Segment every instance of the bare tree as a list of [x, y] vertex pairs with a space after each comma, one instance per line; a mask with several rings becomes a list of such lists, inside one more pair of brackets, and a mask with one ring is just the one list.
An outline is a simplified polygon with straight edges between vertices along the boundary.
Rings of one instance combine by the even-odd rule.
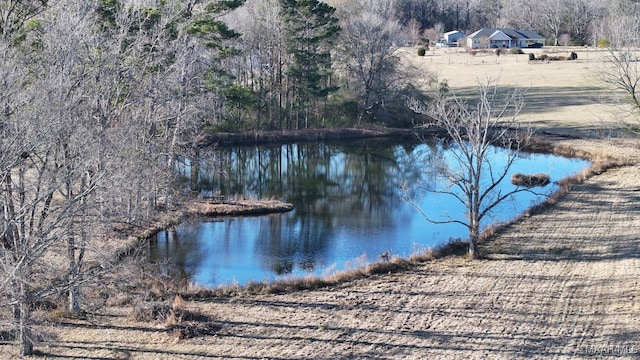
[[640, 54], [638, 50], [640, 43], [640, 4], [628, 4], [623, 8], [613, 8], [603, 26], [604, 36], [608, 41], [607, 54], [604, 58], [604, 65], [593, 69], [593, 73], [596, 78], [615, 89], [623, 91], [631, 103], [635, 112], [640, 112]]
[[580, 44], [587, 44], [591, 38], [595, 22], [600, 18], [604, 17], [605, 13], [605, 6], [601, 1], [585, 0], [568, 0], [567, 5], [567, 14], [568, 30], [570, 31], [575, 43]]
[[[444, 180], [444, 186], [435, 188], [424, 184], [403, 184], [404, 199], [432, 223], [456, 223], [464, 225], [469, 230], [469, 255], [473, 258], [479, 258], [478, 242], [482, 221], [491, 215], [494, 208], [519, 192], [532, 190], [518, 186], [508, 191], [501, 191], [498, 185], [505, 179], [519, 152], [530, 140], [532, 132], [529, 128], [520, 129], [518, 115], [523, 105], [522, 92], [517, 89], [504, 94], [500, 93], [496, 81], [490, 79], [479, 85], [477, 99], [472, 103], [467, 103], [454, 95], [449, 99], [439, 99], [431, 105], [411, 100], [409, 105], [415, 112], [429, 116], [434, 122], [422, 125], [426, 127], [435, 126], [444, 130], [452, 144], [452, 160], [448, 163], [444, 161], [438, 162], [434, 169], [425, 168], [425, 172], [434, 171], [436, 176]], [[450, 214], [443, 220], [430, 218], [420, 206], [419, 198], [424, 192], [443, 194], [447, 195], [464, 206], [466, 213], [461, 218]], [[508, 155], [504, 166], [496, 166], [491, 158], [491, 149], [496, 146], [504, 146], [513, 150]]]
[[[19, 337], [22, 355], [30, 355], [33, 350], [30, 315], [32, 303], [36, 300], [69, 288], [72, 277], [75, 281], [81, 255], [75, 251], [83, 247], [87, 238], [82, 235], [87, 207], [87, 198], [95, 189], [95, 183], [89, 179], [91, 171], [95, 173], [92, 158], [87, 156], [76, 147], [79, 141], [90, 148], [92, 144], [88, 128], [74, 122], [68, 107], [49, 107], [45, 105], [75, 104], [72, 100], [67, 103], [69, 92], [65, 84], [57, 84], [58, 92], [39, 81], [38, 86], [23, 90], [23, 96], [30, 98], [31, 108], [23, 108], [3, 122], [2, 142], [0, 146], [4, 161], [0, 178], [0, 203], [3, 213], [0, 229], [1, 248], [0, 265], [3, 280], [0, 284], [0, 292], [8, 291], [11, 295], [4, 304], [13, 306], [14, 325]], [[66, 268], [62, 265], [67, 259], [71, 260]], [[69, 257], [64, 257], [65, 244]]]
[[485, 27], [489, 27], [493, 28], [498, 27], [498, 24], [501, 18], [501, 14], [503, 6], [501, 0], [484, 0], [476, 2], [476, 15], [480, 18], [479, 20], [483, 23]]
[[[30, 214], [29, 209], [22, 209], [22, 205], [33, 204], [33, 201], [25, 196], [16, 196], [21, 192], [20, 185], [24, 186], [24, 179], [28, 167], [24, 160], [40, 143], [40, 136], [33, 138], [27, 137], [33, 134], [19, 124], [26, 120], [23, 116], [30, 108], [26, 105], [34, 98], [23, 91], [22, 84], [27, 77], [24, 64], [19, 55], [19, 51], [0, 41], [0, 55], [1, 63], [0, 72], [2, 79], [0, 91], [3, 109], [0, 114], [2, 122], [0, 141], [0, 205], [3, 211], [0, 223], [0, 291], [3, 306], [12, 308], [13, 322], [17, 336], [21, 343], [21, 354], [30, 354], [34, 350], [29, 324], [30, 311], [28, 299], [30, 291], [25, 270], [30, 271], [31, 265], [24, 257], [30, 245], [25, 237], [24, 218]], [[47, 240], [39, 243], [46, 244]]]
[[360, 102], [359, 106], [358, 125], [365, 117], [372, 112], [372, 108], [384, 101], [393, 85], [398, 79], [397, 67], [399, 60], [395, 53], [398, 47], [397, 43], [401, 37], [401, 27], [398, 21], [394, 19], [394, 0], [377, 1], [371, 0], [360, 0], [351, 2], [337, 10], [342, 19], [340, 23], [342, 30], [338, 43], [338, 51], [333, 52], [348, 79], [344, 79], [351, 84]]
[[[43, 13], [39, 23], [39, 31], [28, 35], [23, 45], [0, 40], [0, 105], [0, 210], [0, 308], [12, 308], [13, 324], [24, 356], [33, 353], [31, 311], [34, 301], [52, 295], [67, 295], [70, 312], [80, 311], [81, 284], [88, 280], [88, 260], [96, 260], [109, 245], [105, 244], [102, 229], [120, 219], [132, 219], [131, 198], [137, 197], [136, 203], [154, 204], [148, 193], [158, 189], [143, 190], [147, 168], [161, 169], [159, 179], [171, 178], [179, 152], [184, 152], [185, 145], [197, 141], [213, 93], [206, 83], [207, 75], [216, 70], [221, 43], [226, 36], [235, 36], [214, 17], [239, 2], [226, 2], [212, 12], [202, 8], [190, 11], [168, 5], [159, 10], [133, 6], [116, 6], [108, 11], [91, 2], [66, 1]], [[226, 32], [219, 38], [214, 31]]]
[[479, 42], [479, 48], [486, 49], [488, 49], [490, 46], [491, 41], [489, 36], [485, 35], [484, 35], [480, 37]]
[[540, 2], [541, 10], [540, 14], [542, 17], [543, 24], [548, 30], [554, 38], [554, 43], [557, 47], [559, 43], [559, 36], [563, 26], [567, 10], [565, 0], [545, 0]]
[[419, 21], [414, 18], [411, 18], [406, 26], [406, 30], [411, 43], [414, 46], [419, 45], [421, 41], [420, 31], [422, 26]]
[[0, 4], [0, 37], [4, 40], [19, 42], [23, 39], [26, 34], [25, 25], [29, 20], [33, 19], [43, 12], [47, 8], [48, 2], [45, 0], [3, 0]]
[[428, 45], [432, 46], [436, 46], [434, 45], [443, 37], [444, 31], [444, 25], [441, 23], [436, 23], [433, 27], [424, 31], [424, 37], [428, 39], [430, 44]]
[[231, 72], [235, 75], [238, 83], [245, 88], [251, 89], [257, 96], [259, 105], [255, 115], [256, 120], [255, 129], [260, 128], [263, 115], [269, 128], [286, 128], [283, 124], [285, 103], [287, 91], [286, 70], [291, 57], [286, 50], [286, 28], [279, 0], [248, 0], [244, 6], [233, 13], [229, 22], [234, 24], [242, 34], [241, 42], [238, 47], [242, 50], [241, 56], [229, 60]]
[[3, 280], [0, 284], [0, 292], [8, 291], [11, 295], [1, 303], [13, 307], [14, 325], [21, 344], [21, 353], [26, 356], [33, 352], [30, 313], [33, 302], [48, 295], [67, 292], [71, 311], [80, 311], [79, 293], [84, 261], [89, 255], [88, 245], [97, 238], [95, 228], [91, 237], [88, 230], [96, 217], [96, 192], [107, 168], [99, 166], [100, 142], [95, 140], [97, 135], [90, 98], [93, 75], [88, 63], [92, 54], [84, 39], [88, 31], [85, 20], [90, 13], [89, 8], [72, 10], [69, 3], [60, 14], [47, 13], [42, 20], [43, 35], [38, 38], [41, 45], [26, 57], [21, 51], [4, 50], [3, 66], [10, 66], [23, 80], [18, 87], [13, 87], [11, 82], [5, 82], [11, 95], [2, 123], [2, 138], [0, 150], [4, 155], [0, 179], [0, 204], [4, 215], [0, 224], [0, 269]]
[[506, 27], [531, 29], [535, 28], [535, 22], [537, 18], [536, 14], [535, 3], [527, 0], [515, 0], [504, 2], [501, 14], [501, 22]]

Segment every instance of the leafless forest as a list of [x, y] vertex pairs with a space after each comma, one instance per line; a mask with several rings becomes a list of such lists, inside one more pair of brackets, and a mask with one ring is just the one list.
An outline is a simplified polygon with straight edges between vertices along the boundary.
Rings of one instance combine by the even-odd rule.
[[[0, 0], [0, 204], [3, 210], [0, 225], [0, 332], [20, 344], [22, 355], [34, 353], [30, 314], [36, 305], [64, 298], [69, 312], [78, 314], [83, 308], [83, 287], [90, 287], [96, 277], [114, 267], [114, 251], [121, 246], [113, 228], [145, 223], [164, 209], [170, 208], [181, 194], [182, 186], [175, 175], [176, 162], [204, 151], [198, 144], [212, 131], [288, 130], [323, 127], [402, 126], [406, 97], [419, 95], [414, 82], [423, 83], [428, 74], [417, 74], [400, 67], [395, 51], [400, 47], [425, 45], [430, 34], [453, 30], [471, 32], [483, 27], [512, 27], [536, 30], [552, 45], [636, 46], [640, 4], [630, 0], [533, 0], [368, 0], [320, 2], [316, 0], [189, 0], [143, 1], [121, 0]], [[632, 56], [613, 51], [626, 73], [601, 73], [602, 77], [635, 97], [638, 74], [631, 72]], [[620, 79], [631, 78], [631, 82], [618, 85]]]

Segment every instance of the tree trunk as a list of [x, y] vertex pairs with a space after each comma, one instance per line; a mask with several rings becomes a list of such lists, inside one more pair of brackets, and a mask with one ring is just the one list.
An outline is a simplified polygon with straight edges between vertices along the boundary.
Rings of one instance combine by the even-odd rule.
[[67, 241], [68, 251], [68, 279], [67, 279], [69, 288], [68, 291], [68, 310], [73, 313], [77, 313], [80, 311], [79, 298], [78, 272], [77, 269], [78, 264], [76, 262], [75, 239], [74, 235], [70, 235]]
[[80, 305], [79, 295], [80, 291], [79, 286], [76, 279], [71, 280], [74, 281], [70, 284], [69, 291], [69, 311], [72, 313], [80, 313], [81, 310]]
[[29, 325], [30, 315], [28, 292], [25, 284], [21, 283], [19, 286], [19, 297], [18, 295], [19, 302], [17, 306], [17, 310], [14, 314], [18, 327], [18, 332], [20, 344], [20, 354], [23, 356], [28, 356], [33, 355], [33, 342]]
[[180, 93], [179, 104], [175, 120], [175, 124], [172, 133], [168, 151], [167, 168], [168, 173], [165, 174], [164, 195], [164, 201], [163, 208], [166, 212], [169, 208], [170, 202], [170, 197], [171, 177], [173, 176], [175, 163], [175, 159], [177, 155], [177, 146], [183, 121], [184, 113], [186, 109], [187, 95], [187, 67], [191, 57], [193, 48], [189, 47], [187, 50], [187, 54], [181, 69], [180, 82]]
[[475, 260], [480, 258], [480, 255], [478, 249], [477, 238], [470, 238], [469, 241], [469, 245], [468, 254], [470, 258]]

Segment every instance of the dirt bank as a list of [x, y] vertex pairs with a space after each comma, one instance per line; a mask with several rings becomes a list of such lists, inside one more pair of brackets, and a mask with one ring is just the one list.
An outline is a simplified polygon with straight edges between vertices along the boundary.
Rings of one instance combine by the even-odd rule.
[[[165, 331], [162, 323], [139, 323], [131, 321], [121, 309], [108, 309], [86, 321], [55, 326], [58, 339], [41, 345], [44, 353], [73, 357], [156, 359], [197, 358], [275, 358], [279, 359], [394, 358], [412, 359], [433, 358], [515, 358], [586, 357], [597, 351], [639, 352], [640, 306], [640, 235], [640, 166], [636, 164], [599, 175], [576, 187], [550, 210], [523, 220], [498, 237], [482, 245], [482, 250], [490, 256], [487, 260], [471, 261], [461, 258], [449, 258], [425, 264], [408, 272], [379, 276], [332, 288], [288, 294], [212, 300], [188, 305], [194, 310], [212, 317], [219, 328], [210, 336], [179, 340]], [[604, 140], [580, 141], [568, 141], [572, 146], [603, 151], [636, 158], [640, 153], [634, 144]], [[14, 350], [0, 346], [0, 351]]]
[[277, 200], [261, 200], [257, 201], [249, 200], [234, 200], [230, 201], [193, 201], [186, 206], [189, 214], [200, 216], [214, 217], [233, 216], [248, 216], [287, 212], [293, 210], [293, 204], [287, 203]]
[[239, 133], [216, 132], [207, 134], [201, 143], [202, 147], [221, 145], [250, 145], [271, 144], [297, 142], [315, 142], [329, 140], [336, 140], [357, 139], [394, 136], [404, 136], [415, 137], [413, 129], [375, 128], [364, 128], [360, 129], [350, 128], [328, 128], [326, 129], [307, 129], [283, 131], [264, 131]]

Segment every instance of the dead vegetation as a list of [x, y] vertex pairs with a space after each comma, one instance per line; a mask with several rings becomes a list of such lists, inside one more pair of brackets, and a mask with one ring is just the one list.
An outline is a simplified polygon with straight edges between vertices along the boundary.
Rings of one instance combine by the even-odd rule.
[[194, 214], [200, 216], [212, 217], [217, 216], [238, 216], [259, 215], [273, 213], [279, 213], [291, 211], [294, 208], [292, 204], [283, 202], [278, 200], [229, 200], [220, 202], [204, 201], [194, 201], [186, 205], [187, 209], [190, 214]]
[[528, 187], [543, 187], [547, 185], [551, 182], [549, 174], [544, 174], [542, 173], [530, 175], [520, 173], [516, 173], [511, 176], [511, 181], [513, 185]]
[[380, 275], [398, 273], [412, 269], [423, 263], [450, 256], [462, 256], [466, 251], [469, 244], [459, 239], [451, 239], [448, 243], [438, 246], [418, 251], [409, 258], [403, 258], [391, 255], [388, 260], [382, 260], [336, 272], [326, 276], [307, 275], [309, 276], [282, 279], [271, 282], [250, 282], [244, 286], [232, 285], [221, 286], [215, 289], [206, 288], [192, 284], [175, 289], [186, 299], [193, 300], [271, 294], [282, 294], [337, 286], [347, 283]]
[[169, 336], [178, 340], [213, 335], [220, 327], [211, 316], [202, 313], [193, 307], [193, 305], [187, 304], [180, 295], [176, 295], [171, 304], [164, 302], [138, 302], [131, 310], [129, 317], [132, 321], [139, 322], [143, 322], [160, 323]]
[[[510, 224], [498, 224], [485, 230], [483, 245], [491, 248], [491, 259], [470, 263], [458, 255], [439, 261], [429, 261], [450, 254], [463, 254], [467, 248], [463, 242], [455, 241], [443, 248], [420, 251], [408, 259], [390, 257], [388, 261], [352, 269], [328, 278], [306, 278], [271, 284], [256, 283], [246, 287], [231, 286], [212, 290], [200, 289], [189, 284], [156, 278], [135, 287], [119, 283], [105, 302], [85, 319], [58, 319], [52, 325], [59, 341], [48, 339], [41, 344], [45, 357], [88, 358], [283, 358], [311, 357], [321, 352], [328, 357], [420, 358], [427, 355], [439, 358], [492, 356], [491, 349], [502, 349], [496, 356], [505, 358], [581, 356], [585, 352], [576, 344], [621, 343], [633, 344], [638, 322], [630, 314], [637, 313], [637, 264], [631, 242], [638, 237], [624, 233], [637, 228], [637, 221], [630, 215], [613, 224], [618, 204], [636, 201], [626, 196], [636, 183], [637, 167], [608, 172], [631, 164], [637, 159], [637, 142], [627, 145], [613, 141], [581, 141], [572, 135], [547, 141], [541, 136], [537, 150], [590, 160], [593, 166], [576, 176], [559, 181], [560, 189], [546, 202], [532, 208]], [[0, 329], [0, 358], [11, 358], [15, 353], [11, 332]], [[551, 207], [566, 195], [569, 199], [561, 213]], [[583, 254], [599, 255], [607, 261], [587, 260]], [[606, 253], [619, 248], [628, 252], [623, 256]], [[478, 312], [468, 317], [461, 315], [470, 308]], [[537, 261], [541, 255], [549, 256], [552, 261]], [[222, 329], [224, 323], [234, 324], [232, 330]], [[574, 114], [583, 123], [588, 117]], [[590, 250], [572, 254], [588, 245]], [[587, 219], [589, 223], [578, 223], [576, 219]], [[538, 219], [535, 214], [549, 214]], [[587, 206], [583, 212], [576, 206]], [[588, 182], [595, 175], [604, 175]]]

